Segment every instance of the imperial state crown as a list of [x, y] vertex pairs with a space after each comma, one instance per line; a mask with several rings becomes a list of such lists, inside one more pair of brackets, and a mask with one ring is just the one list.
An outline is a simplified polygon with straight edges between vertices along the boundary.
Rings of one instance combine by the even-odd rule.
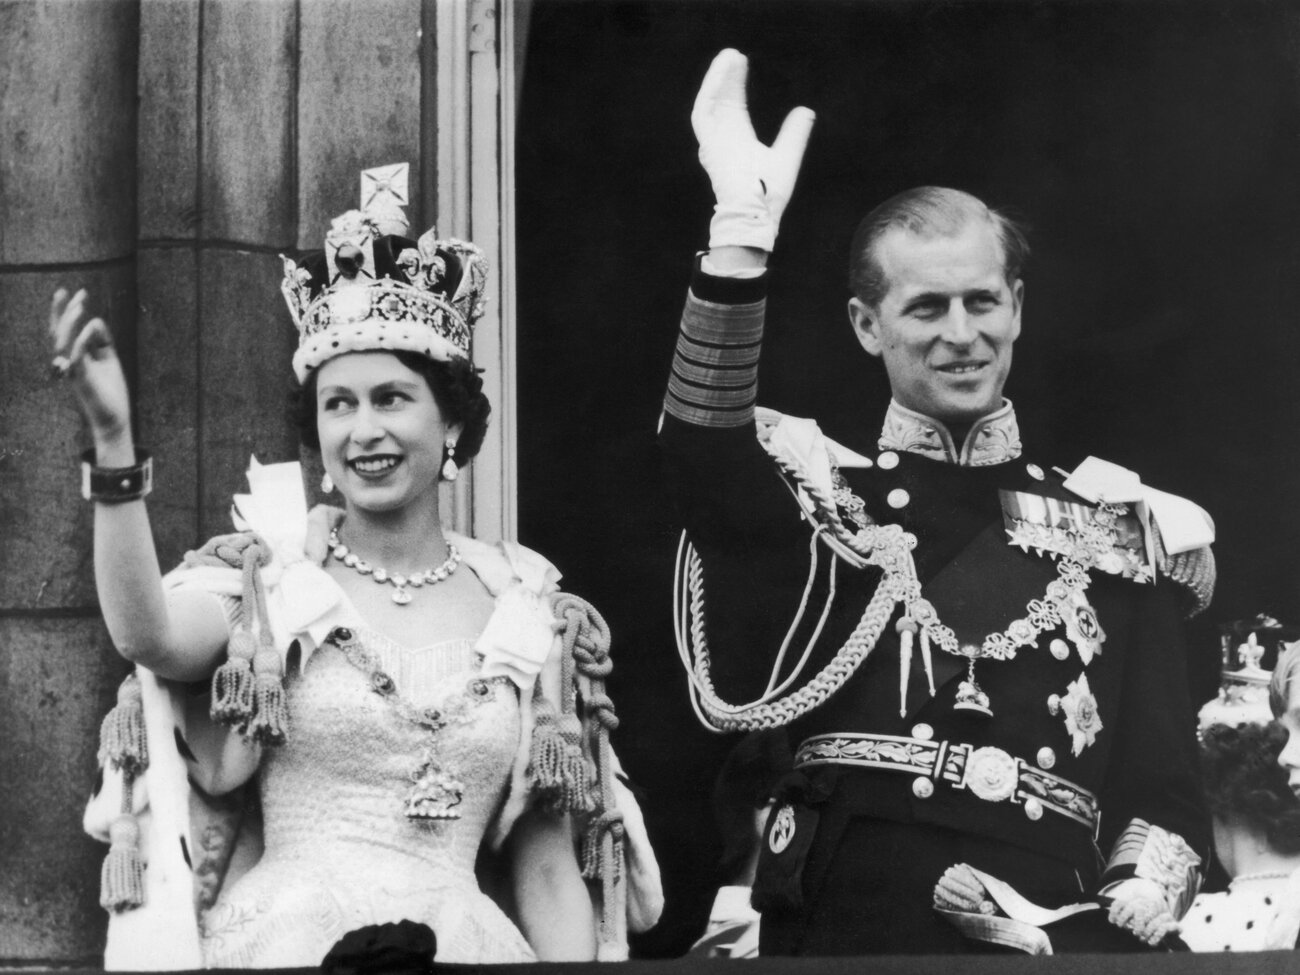
[[299, 346], [293, 358], [294, 371], [301, 384], [318, 365], [335, 356], [354, 351], [405, 350], [441, 361], [469, 357], [472, 328], [484, 310], [487, 263], [481, 250], [474, 243], [454, 238], [440, 239], [432, 227], [415, 241], [406, 236], [409, 226], [403, 209], [409, 202], [409, 165], [402, 163], [362, 171], [360, 208], [334, 218], [322, 251], [307, 253], [296, 260], [282, 255], [284, 274], [281, 289], [299, 334]]

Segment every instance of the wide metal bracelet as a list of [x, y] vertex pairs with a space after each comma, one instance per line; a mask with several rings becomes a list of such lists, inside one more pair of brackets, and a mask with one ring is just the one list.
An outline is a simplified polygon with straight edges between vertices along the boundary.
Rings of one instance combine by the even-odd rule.
[[82, 479], [82, 497], [89, 501], [112, 504], [142, 499], [153, 490], [153, 469], [152, 456], [142, 448], [135, 448], [136, 463], [132, 466], [119, 468], [100, 467], [95, 464], [95, 452], [93, 448], [84, 452], [81, 457]]

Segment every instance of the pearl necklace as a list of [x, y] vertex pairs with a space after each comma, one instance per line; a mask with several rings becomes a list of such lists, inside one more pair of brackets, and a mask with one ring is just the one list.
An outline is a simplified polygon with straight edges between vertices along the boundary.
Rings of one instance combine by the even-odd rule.
[[409, 577], [389, 572], [381, 567], [374, 567], [351, 551], [340, 540], [337, 529], [332, 529], [329, 536], [332, 555], [346, 566], [363, 575], [370, 575], [376, 583], [393, 585], [395, 590], [391, 598], [394, 603], [404, 606], [412, 601], [412, 595], [408, 588], [419, 588], [425, 585], [435, 585], [449, 578], [457, 569], [462, 559], [461, 554], [455, 545], [449, 545], [449, 555], [443, 563], [431, 569], [415, 573]]
[[1255, 881], [1289, 878], [1294, 871], [1288, 870], [1275, 870], [1273, 871], [1262, 871], [1244, 874], [1238, 876], [1231, 879], [1229, 884], [1230, 888], [1240, 883]]

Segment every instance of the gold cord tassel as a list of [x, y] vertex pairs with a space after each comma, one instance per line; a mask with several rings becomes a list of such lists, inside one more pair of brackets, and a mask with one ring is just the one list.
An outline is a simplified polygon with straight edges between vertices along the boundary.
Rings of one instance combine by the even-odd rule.
[[282, 677], [283, 665], [278, 653], [272, 646], [265, 646], [255, 655], [253, 663], [253, 677], [254, 695], [252, 714], [245, 733], [252, 739], [262, 744], [279, 745], [286, 739], [289, 718]]
[[213, 674], [210, 713], [213, 719], [226, 724], [244, 726], [252, 719], [255, 700], [252, 664], [254, 653], [254, 640], [247, 628], [241, 627], [231, 634], [228, 647], [228, 659]]
[[144, 902], [144, 886], [143, 865], [139, 851], [140, 829], [132, 810], [133, 802], [132, 777], [124, 772], [122, 811], [109, 826], [110, 848], [101, 870], [101, 906], [112, 912], [120, 912], [140, 907]]
[[148, 767], [148, 751], [145, 730], [140, 682], [134, 673], [123, 681], [118, 690], [116, 704], [105, 717], [101, 725], [98, 759], [101, 766], [110, 766], [131, 777], [137, 776]]
[[240, 568], [242, 573], [242, 618], [231, 635], [227, 648], [228, 658], [213, 674], [211, 713], [213, 719], [236, 727], [247, 737], [260, 744], [279, 745], [285, 740], [288, 727], [288, 712], [283, 685], [283, 663], [271, 640], [265, 594], [258, 568], [270, 561], [269, 549], [254, 534], [247, 533], [216, 539], [200, 553], [192, 553], [186, 557], [187, 564], [211, 564], [212, 559], [221, 564]]
[[[572, 595], [560, 593], [553, 596], [553, 613], [561, 621], [563, 701], [580, 705], [588, 727], [570, 710], [559, 721], [572, 720], [577, 730], [572, 735], [572, 744], [583, 764], [582, 781], [587, 815], [579, 850], [581, 874], [585, 879], [599, 883], [601, 887], [597, 960], [627, 960], [625, 923], [626, 892], [623, 886], [625, 831], [622, 814], [614, 801], [613, 772], [608, 737], [619, 721], [604, 687], [613, 665], [609, 657], [610, 637], [608, 626], [593, 606]], [[590, 760], [583, 753], [584, 744], [591, 750]]]
[[[621, 879], [622, 849], [624, 830], [622, 813], [616, 810], [607, 810], [590, 820], [582, 838], [580, 856], [582, 876], [589, 880], [603, 878], [607, 875], [615, 885]], [[607, 837], [612, 841], [608, 850], [604, 841]]]
[[556, 812], [587, 812], [595, 807], [590, 786], [590, 768], [580, 746], [580, 724], [574, 715], [557, 715], [554, 706], [542, 697], [535, 701], [535, 723], [531, 746], [528, 770], [529, 781], [546, 806]]
[[560, 714], [557, 726], [563, 746], [563, 752], [559, 771], [562, 784], [561, 808], [570, 813], [588, 813], [596, 807], [591, 789], [592, 767], [583, 752], [581, 743], [582, 727], [579, 718], [573, 713]]

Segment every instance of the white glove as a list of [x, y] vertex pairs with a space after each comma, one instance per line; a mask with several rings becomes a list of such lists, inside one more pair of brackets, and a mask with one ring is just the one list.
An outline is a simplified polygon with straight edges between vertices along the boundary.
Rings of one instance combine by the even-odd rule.
[[715, 57], [702, 82], [690, 119], [697, 139], [701, 164], [710, 178], [716, 200], [715, 213], [710, 225], [710, 249], [725, 246], [747, 246], [770, 252], [774, 246], [780, 218], [791, 197], [815, 116], [809, 108], [797, 107], [788, 114], [776, 139], [769, 148], [758, 140], [749, 117], [746, 98], [747, 58], [735, 49], [724, 49]]

